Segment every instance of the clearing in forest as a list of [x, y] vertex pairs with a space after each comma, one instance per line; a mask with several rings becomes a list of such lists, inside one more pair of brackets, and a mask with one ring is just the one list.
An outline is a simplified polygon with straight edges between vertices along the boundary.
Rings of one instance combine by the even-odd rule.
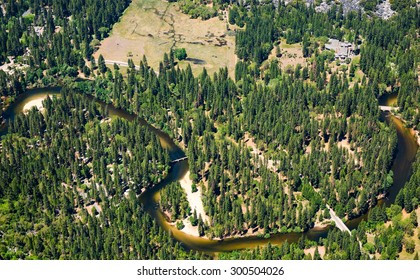
[[[281, 56], [282, 57], [278, 58], [282, 69], [284, 70], [288, 68], [293, 69], [299, 64], [302, 66], [306, 66], [306, 60], [303, 56], [302, 48], [301, 44], [298, 43], [294, 44], [288, 44], [284, 41], [286, 40], [281, 40], [280, 44]], [[270, 53], [268, 61], [275, 58], [277, 54], [276, 51], [276, 47], [274, 47]]]
[[303, 66], [305, 65], [306, 61], [306, 60], [303, 56], [302, 48], [301, 44], [298, 43], [294, 44], [287, 44], [283, 39], [280, 45], [280, 46], [280, 47], [282, 54], [280, 61], [283, 69], [290, 65], [294, 68], [295, 67], [299, 64]]
[[222, 20], [217, 17], [205, 21], [198, 19], [192, 19], [180, 11], [177, 3], [171, 3], [161, 0], [133, 0], [119, 21], [114, 26], [111, 35], [102, 41], [98, 51], [94, 55], [97, 59], [101, 53], [106, 60], [126, 62], [130, 57], [137, 66], [144, 55], [146, 55], [149, 65], [157, 70], [159, 62], [163, 60], [163, 54], [169, 52], [171, 48], [185, 48], [188, 55], [187, 60], [180, 63], [180, 67], [185, 67], [187, 63], [191, 64], [194, 74], [200, 73], [204, 66], [212, 74], [221, 67], [228, 67], [230, 74], [233, 74], [236, 61], [235, 48], [235, 37], [228, 35], [226, 20]]

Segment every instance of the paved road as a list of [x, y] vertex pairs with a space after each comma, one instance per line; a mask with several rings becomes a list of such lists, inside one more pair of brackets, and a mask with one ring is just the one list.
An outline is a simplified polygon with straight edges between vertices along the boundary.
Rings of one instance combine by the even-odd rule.
[[[105, 60], [105, 64], [112, 65], [117, 64], [118, 66], [129, 67], [128, 62], [118, 61], [109, 60]], [[135, 65], [135, 69], [138, 70], [139, 70], [139, 66]]]
[[327, 204], [326, 207], [329, 209], [330, 215], [332, 219], [335, 223], [336, 227], [340, 229], [342, 231], [347, 231], [351, 236], [351, 233], [349, 229], [344, 223], [336, 214], [332, 208]]

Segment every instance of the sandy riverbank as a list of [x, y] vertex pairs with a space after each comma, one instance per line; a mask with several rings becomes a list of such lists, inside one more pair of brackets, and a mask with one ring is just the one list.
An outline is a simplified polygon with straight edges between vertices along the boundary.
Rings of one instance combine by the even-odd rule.
[[193, 193], [192, 190], [192, 186], [193, 182], [190, 178], [190, 172], [188, 171], [180, 181], [179, 181], [181, 186], [185, 191], [187, 195], [187, 199], [189, 203], [192, 212], [196, 210], [198, 217], [200, 214], [204, 222], [208, 222], [210, 221], [204, 210], [204, 209], [201, 197], [202, 197], [202, 189], [197, 186], [198, 191], [197, 191]]
[[420, 134], [419, 130], [418, 130], [411, 128], [410, 130], [411, 132], [415, 137], [417, 141], [418, 146], [420, 147]]
[[314, 227], [313, 225], [313, 230], [320, 231], [324, 230], [331, 226], [331, 219], [326, 219], [322, 221], [319, 221], [315, 222]]
[[47, 98], [47, 96], [43, 96], [45, 97], [40, 97], [36, 99], [30, 101], [25, 104], [23, 108], [23, 112], [26, 113], [32, 109], [34, 107], [41, 111], [44, 109], [42, 104], [43, 100]]
[[[181, 230], [185, 233], [189, 235], [196, 236], [194, 237], [199, 237], [198, 228], [198, 226], [193, 226], [190, 221], [188, 216], [188, 218], [187, 218], [183, 220], [184, 228]], [[203, 238], [205, 239], [209, 239], [208, 238], [204, 236]]]
[[[202, 215], [201, 216], [205, 223], [209, 223], [210, 219], [206, 214], [204, 208], [201, 197], [202, 197], [202, 192], [201, 188], [197, 187], [198, 191], [192, 193], [192, 186], [193, 182], [190, 178], [190, 172], [188, 171], [179, 181], [181, 186], [186, 193], [188, 202], [190, 206], [192, 212], [196, 210], [198, 216]], [[183, 222], [184, 226], [181, 231], [189, 235], [199, 237], [198, 226], [193, 226], [190, 221], [188, 216]], [[176, 223], [171, 223], [172, 227], [176, 225]], [[202, 238], [208, 239], [206, 236]]]
[[[420, 147], [420, 132], [416, 127], [416, 129], [412, 127], [408, 129], [410, 130], [410, 132], [414, 137], [416, 141], [418, 146]], [[392, 115], [396, 117], [396, 118], [400, 120], [406, 125], [407, 125], [407, 121], [399, 114], [396, 114], [392, 113]]]

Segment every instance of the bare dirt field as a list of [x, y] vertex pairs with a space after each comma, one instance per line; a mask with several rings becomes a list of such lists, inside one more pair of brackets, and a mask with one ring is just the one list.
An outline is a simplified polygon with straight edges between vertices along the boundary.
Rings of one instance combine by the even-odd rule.
[[217, 17], [209, 20], [191, 19], [180, 11], [177, 3], [171, 3], [161, 0], [133, 0], [119, 21], [114, 26], [111, 35], [102, 41], [98, 51], [94, 55], [97, 59], [101, 53], [106, 60], [121, 61], [126, 61], [131, 57], [137, 66], [144, 55], [146, 55], [149, 65], [157, 69], [160, 61], [162, 61], [164, 53], [168, 53], [171, 48], [185, 48], [188, 55], [187, 61], [181, 62], [179, 66], [184, 67], [189, 63], [192, 67], [194, 74], [199, 74], [204, 66], [210, 74], [216, 71], [221, 67], [228, 67], [230, 73], [233, 74], [236, 61], [234, 36], [227, 35], [226, 20], [221, 20]]

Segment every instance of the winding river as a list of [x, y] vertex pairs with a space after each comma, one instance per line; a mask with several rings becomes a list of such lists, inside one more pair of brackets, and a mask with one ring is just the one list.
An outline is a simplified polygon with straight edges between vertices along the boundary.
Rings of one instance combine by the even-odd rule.
[[[318, 240], [322, 237], [326, 237], [331, 227], [327, 227], [322, 229], [311, 229], [304, 233], [281, 233], [273, 234], [268, 238], [256, 236], [234, 237], [221, 240], [211, 240], [189, 235], [179, 230], [174, 226], [167, 222], [159, 206], [159, 190], [163, 188], [169, 183], [180, 180], [189, 169], [188, 161], [184, 160], [173, 165], [168, 176], [152, 189], [148, 190], [141, 195], [140, 199], [145, 208], [155, 219], [161, 227], [170, 232], [174, 238], [183, 244], [187, 248], [209, 253], [237, 250], [247, 248], [252, 248], [269, 243], [274, 244], [281, 244], [285, 241], [292, 242], [296, 242], [303, 236], [311, 240]], [[393, 163], [392, 169], [394, 173], [394, 183], [390, 190], [389, 196], [383, 200], [387, 205], [393, 202], [398, 192], [409, 178], [411, 173], [411, 165], [415, 157], [418, 148], [417, 143], [409, 129], [405, 128], [401, 120], [391, 115], [387, 115], [385, 120], [389, 123], [393, 123], [396, 128], [398, 137], [398, 150]], [[48, 96], [58, 96], [61, 88], [48, 88], [44, 89], [30, 90], [19, 96], [3, 115], [6, 120], [12, 120], [17, 114], [21, 113], [25, 105], [37, 99], [44, 98]], [[159, 136], [162, 146], [168, 149], [172, 160], [185, 156], [184, 152], [180, 149], [168, 135], [148, 124], [144, 119], [140, 122]], [[136, 116], [99, 101], [92, 97], [87, 97], [107, 108], [110, 116], [116, 116], [130, 120], [133, 120]], [[360, 221], [367, 219], [367, 214], [345, 223], [351, 229], [356, 228]], [[390, 102], [395, 102], [395, 98], [391, 95], [389, 99], [383, 97], [380, 101], [381, 105], [385, 105], [389, 106]], [[0, 136], [7, 133], [7, 129], [4, 126], [0, 131]]]

